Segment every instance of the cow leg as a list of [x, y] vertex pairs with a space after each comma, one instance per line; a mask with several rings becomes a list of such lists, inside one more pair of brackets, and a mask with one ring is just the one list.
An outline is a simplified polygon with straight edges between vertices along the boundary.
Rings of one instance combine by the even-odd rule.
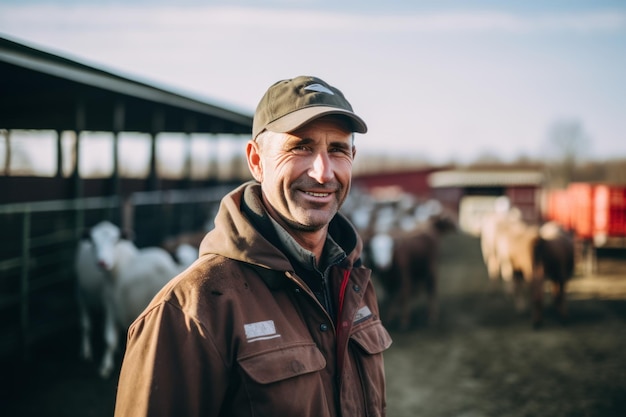
[[376, 277], [383, 289], [384, 296], [381, 307], [381, 318], [390, 326], [395, 326], [396, 324], [394, 321], [398, 315], [399, 295], [400, 291], [396, 284], [396, 281], [399, 277], [393, 275], [387, 270], [376, 270]]
[[92, 324], [88, 309], [83, 301], [79, 298], [79, 312], [80, 316], [81, 336], [81, 357], [86, 360], [91, 360], [93, 356], [91, 341]]
[[514, 278], [514, 269], [510, 261], [509, 260], [505, 260], [501, 262], [500, 269], [501, 275], [503, 280], [509, 282]]
[[525, 289], [525, 283], [524, 278], [515, 273], [511, 282], [506, 285], [513, 288], [511, 289], [516, 311], [521, 312], [526, 311], [527, 307], [527, 298]]
[[400, 321], [399, 326], [400, 330], [407, 330], [410, 328], [411, 318], [411, 296], [412, 292], [410, 287], [405, 289], [401, 290], [399, 299], [400, 299], [399, 305], [400, 311]]
[[391, 293], [385, 300], [385, 313], [384, 320], [392, 325], [398, 314], [399, 297], [395, 293], [392, 297]]
[[537, 328], [542, 325], [543, 317], [543, 287], [544, 281], [542, 276], [535, 276], [531, 282], [531, 289], [532, 311], [532, 321], [533, 327]]
[[437, 324], [439, 317], [439, 309], [437, 293], [437, 279], [435, 274], [433, 271], [427, 281], [427, 285], [428, 309], [428, 322], [430, 326]]
[[564, 321], [567, 317], [567, 311], [565, 303], [565, 282], [560, 281], [558, 282], [552, 282], [552, 289], [553, 303], [561, 321]]
[[487, 257], [486, 261], [489, 278], [493, 281], [499, 280], [500, 276], [500, 268], [498, 260], [496, 256], [492, 255]]
[[118, 329], [116, 325], [115, 316], [112, 308], [106, 308], [105, 313], [104, 334], [105, 348], [99, 372], [102, 378], [108, 378], [113, 370], [114, 364], [114, 357], [118, 346], [119, 338]]

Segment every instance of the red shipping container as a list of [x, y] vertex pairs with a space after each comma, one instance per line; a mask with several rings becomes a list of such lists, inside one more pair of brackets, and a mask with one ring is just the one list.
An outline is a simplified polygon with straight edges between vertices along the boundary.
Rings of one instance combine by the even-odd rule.
[[595, 188], [594, 199], [594, 237], [598, 238], [615, 237], [622, 237], [626, 236], [626, 186], [597, 185]]
[[559, 224], [566, 230], [572, 230], [573, 226], [571, 217], [569, 196], [568, 195], [567, 190], [561, 189], [555, 189], [550, 191], [548, 198], [548, 220], [555, 221]]
[[569, 211], [571, 216], [572, 227], [578, 236], [583, 238], [592, 239], [594, 235], [594, 225], [593, 206], [595, 185], [590, 183], [571, 183], [568, 188]]

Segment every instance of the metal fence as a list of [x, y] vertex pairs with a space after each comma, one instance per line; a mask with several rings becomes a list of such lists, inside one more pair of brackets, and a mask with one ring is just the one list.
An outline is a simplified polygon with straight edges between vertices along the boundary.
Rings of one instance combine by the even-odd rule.
[[165, 238], [182, 232], [202, 230], [212, 218], [221, 199], [234, 186], [218, 186], [206, 189], [183, 190], [135, 193], [123, 200], [118, 197], [102, 197], [0, 205], [0, 357], [17, 356], [27, 360], [33, 347], [60, 332], [72, 327], [78, 329], [78, 314], [76, 298], [76, 279], [74, 269], [74, 254], [79, 239], [87, 228], [102, 220], [108, 220], [134, 232], [136, 246], [142, 247], [159, 245]]

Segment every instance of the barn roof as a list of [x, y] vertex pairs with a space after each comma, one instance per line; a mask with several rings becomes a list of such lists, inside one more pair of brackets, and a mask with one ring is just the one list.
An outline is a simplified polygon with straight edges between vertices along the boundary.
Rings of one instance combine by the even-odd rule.
[[434, 188], [443, 187], [478, 187], [501, 186], [538, 186], [542, 184], [544, 180], [543, 172], [532, 170], [458, 170], [448, 170], [431, 173], [428, 179], [429, 185]]
[[38, 129], [110, 131], [223, 133], [246, 134], [251, 132], [252, 114], [231, 110], [221, 105], [194, 98], [57, 55], [0, 36], [0, 129]]

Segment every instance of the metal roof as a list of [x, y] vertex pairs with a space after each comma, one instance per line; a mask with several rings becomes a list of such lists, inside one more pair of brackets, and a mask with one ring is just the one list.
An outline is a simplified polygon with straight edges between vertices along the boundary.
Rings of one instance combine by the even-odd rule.
[[122, 76], [4, 38], [0, 36], [0, 129], [35, 129], [156, 132], [221, 133], [247, 134], [251, 132], [252, 115], [227, 109], [222, 106], [196, 99]]
[[501, 186], [520, 186], [524, 185], [533, 186], [537, 186], [542, 184], [544, 180], [544, 176], [542, 172], [533, 170], [486, 170], [482, 171], [474, 170], [447, 170], [431, 173], [428, 179], [429, 185], [434, 188], [443, 187], [478, 187]]

